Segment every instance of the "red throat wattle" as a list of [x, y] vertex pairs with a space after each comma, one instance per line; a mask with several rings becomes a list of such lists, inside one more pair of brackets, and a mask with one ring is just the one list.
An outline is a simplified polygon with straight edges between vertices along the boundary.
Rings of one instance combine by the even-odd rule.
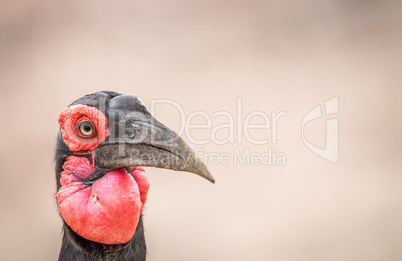
[[[76, 155], [66, 158], [60, 180], [61, 186], [56, 196], [58, 201], [60, 213], [67, 224], [72, 230], [85, 239], [104, 244], [120, 244], [127, 243], [134, 234], [146, 200], [149, 187], [149, 182], [143, 167], [134, 167], [128, 172], [124, 167], [108, 171], [90, 182], [86, 182], [89, 176], [93, 176], [96, 171], [96, 166], [85, 157]], [[70, 107], [62, 111], [59, 118], [63, 139], [71, 151], [77, 151], [88, 150], [91, 156], [93, 150], [108, 136], [107, 119], [103, 113], [93, 107], [79, 105]], [[89, 138], [83, 137], [77, 133], [77, 127], [82, 122], [90, 122], [95, 129]]]

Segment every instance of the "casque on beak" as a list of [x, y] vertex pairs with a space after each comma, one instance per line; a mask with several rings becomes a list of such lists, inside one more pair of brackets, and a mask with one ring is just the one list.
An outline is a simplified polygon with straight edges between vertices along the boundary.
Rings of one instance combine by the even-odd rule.
[[198, 159], [191, 148], [173, 131], [155, 119], [147, 110], [143, 104], [136, 96], [130, 95], [122, 95], [111, 99], [108, 107], [109, 121], [109, 135], [107, 139], [101, 143], [95, 151], [95, 162], [98, 167], [112, 169], [121, 167], [144, 166], [163, 168], [194, 173], [214, 183], [215, 181], [202, 161]]

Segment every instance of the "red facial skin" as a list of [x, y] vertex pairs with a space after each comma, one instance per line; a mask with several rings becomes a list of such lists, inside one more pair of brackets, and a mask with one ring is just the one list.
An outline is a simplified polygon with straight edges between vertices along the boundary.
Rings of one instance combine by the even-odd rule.
[[[115, 169], [108, 172], [102, 177], [96, 180], [91, 184], [85, 184], [84, 180], [95, 171], [95, 167], [86, 157], [74, 156], [69, 156], [64, 163], [60, 181], [61, 185], [56, 197], [58, 201], [60, 212], [68, 226], [80, 236], [92, 241], [105, 244], [120, 244], [127, 243], [134, 234], [146, 200], [149, 187], [149, 182], [142, 167], [133, 167], [129, 174], [124, 168]], [[59, 118], [63, 139], [68, 147], [78, 150], [90, 150], [89, 154], [93, 154], [93, 149], [97, 147], [99, 143], [107, 137], [106, 117], [100, 115], [96, 108], [80, 105], [77, 105], [81, 107], [63, 110]], [[97, 135], [89, 140], [84, 140], [74, 130], [75, 124], [79, 123], [83, 116], [86, 121], [97, 122], [104, 125], [97, 129]], [[93, 115], [99, 118], [93, 119]], [[88, 114], [92, 109], [92, 114]]]
[[[100, 142], [104, 141], [107, 137], [109, 133], [106, 116], [99, 110], [93, 107], [82, 105], [76, 105], [64, 109], [59, 115], [59, 124], [61, 128], [62, 136], [64, 141], [71, 151], [75, 151], [90, 150], [96, 148]], [[89, 121], [95, 128], [94, 136], [88, 137], [84, 137], [80, 134], [79, 129], [76, 125], [85, 121]]]

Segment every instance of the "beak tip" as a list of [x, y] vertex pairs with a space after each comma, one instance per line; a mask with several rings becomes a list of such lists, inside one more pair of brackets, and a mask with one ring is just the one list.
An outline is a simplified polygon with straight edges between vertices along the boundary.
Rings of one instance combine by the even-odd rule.
[[200, 175], [212, 183], [215, 184], [215, 179], [208, 171], [207, 173], [203, 173], [203, 175]]
[[194, 165], [192, 166], [196, 166], [196, 170], [192, 169], [194, 171], [190, 171], [206, 179], [212, 183], [215, 184], [215, 179], [209, 171], [203, 162], [202, 162], [197, 159], [194, 160]]

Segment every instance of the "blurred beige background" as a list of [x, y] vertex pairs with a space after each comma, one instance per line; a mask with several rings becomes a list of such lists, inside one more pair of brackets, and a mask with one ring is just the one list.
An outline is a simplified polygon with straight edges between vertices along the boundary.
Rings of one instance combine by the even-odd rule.
[[[86, 94], [105, 89], [136, 95], [149, 107], [152, 99], [170, 99], [180, 104], [187, 115], [200, 110], [211, 116], [213, 127], [225, 122], [223, 118], [213, 117], [214, 112], [228, 111], [236, 118], [236, 99], [241, 96], [243, 120], [252, 111], [275, 112], [286, 111], [287, 115], [279, 120], [277, 144], [254, 145], [244, 139], [233, 144], [218, 145], [211, 142], [205, 145], [190, 144], [207, 152], [234, 154], [234, 150], [264, 153], [269, 146], [286, 155], [287, 166], [232, 164], [226, 166], [207, 163], [217, 181], [214, 186], [194, 175], [154, 169], [148, 169], [151, 187], [145, 211], [145, 223], [149, 260], [272, 260], [279, 261], [366, 260], [402, 260], [402, 140], [401, 95], [402, 73], [402, 1], [323, 0], [292, 1], [60, 1], [0, 0], [0, 244], [1, 260], [57, 260], [61, 239], [61, 221], [57, 212], [53, 161], [58, 113], [72, 101]], [[307, 112], [335, 96], [339, 97], [339, 163], [333, 164], [317, 156], [304, 145], [301, 138], [301, 121]], [[312, 121], [305, 129], [307, 140], [322, 147], [325, 143], [325, 119]], [[177, 131], [180, 127], [177, 109], [162, 104], [155, 112], [156, 118]], [[251, 130], [254, 139], [269, 138], [270, 130]], [[194, 130], [193, 137], [200, 139], [208, 138], [211, 130]], [[227, 135], [227, 129], [218, 133], [222, 139]], [[255, 123], [262, 123], [261, 118], [255, 117]], [[202, 118], [193, 120], [202, 124]]]

